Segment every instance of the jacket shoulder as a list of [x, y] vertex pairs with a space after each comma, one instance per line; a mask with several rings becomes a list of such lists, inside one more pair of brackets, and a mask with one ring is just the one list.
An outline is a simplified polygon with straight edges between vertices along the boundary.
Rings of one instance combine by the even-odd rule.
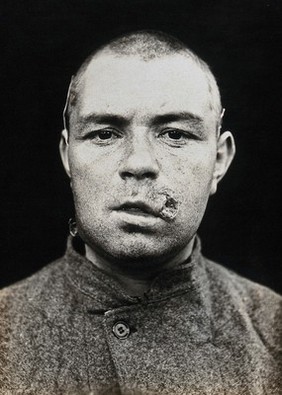
[[236, 316], [236, 314], [246, 319], [256, 332], [261, 341], [270, 349], [279, 349], [282, 353], [282, 296], [267, 287], [245, 278], [234, 272], [210, 260], [206, 259], [206, 267], [210, 280], [210, 289], [214, 305], [218, 311], [222, 310], [222, 306], [227, 306], [228, 314]]
[[14, 310], [17, 312], [21, 312], [25, 305], [37, 299], [40, 299], [44, 293], [51, 293], [54, 288], [56, 283], [63, 277], [64, 268], [65, 266], [63, 257], [58, 259], [48, 264], [37, 272], [26, 278], [15, 283], [0, 290], [0, 304], [1, 324], [5, 316], [9, 313], [10, 320]]
[[223, 266], [222, 265], [208, 259], [204, 258], [206, 263], [206, 268], [209, 275], [217, 285], [237, 295], [242, 297], [247, 299], [255, 305], [262, 307], [266, 304], [269, 305], [269, 301], [270, 302], [280, 305], [282, 301], [282, 296], [277, 293], [269, 288], [246, 278]]

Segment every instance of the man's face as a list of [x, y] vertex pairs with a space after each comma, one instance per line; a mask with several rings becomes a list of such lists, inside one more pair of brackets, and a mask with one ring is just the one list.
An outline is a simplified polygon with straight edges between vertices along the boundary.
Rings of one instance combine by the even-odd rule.
[[194, 235], [202, 219], [209, 196], [215, 189], [214, 173], [217, 153], [216, 120], [210, 105], [211, 98], [207, 81], [203, 72], [189, 59], [180, 55], [168, 56], [146, 62], [135, 56], [129, 57], [100, 54], [89, 66], [84, 75], [79, 94], [79, 99], [72, 113], [67, 152], [67, 158], [75, 205], [79, 233], [90, 247], [110, 259], [122, 261], [150, 259], [154, 261], [165, 261], [185, 247]]

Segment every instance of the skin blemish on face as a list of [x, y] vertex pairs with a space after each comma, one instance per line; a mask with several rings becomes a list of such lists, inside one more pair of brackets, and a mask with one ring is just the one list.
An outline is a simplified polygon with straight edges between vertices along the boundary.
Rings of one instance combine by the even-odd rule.
[[128, 195], [133, 197], [138, 196], [140, 200], [144, 201], [152, 207], [157, 215], [161, 218], [167, 221], [171, 221], [174, 220], [178, 213], [181, 204], [184, 200], [180, 195], [171, 189], [166, 187], [162, 187], [158, 188], [154, 186], [152, 186], [150, 182], [146, 183], [143, 183], [141, 191], [139, 188], [127, 185], [130, 189], [127, 194]]
[[156, 197], [157, 203], [159, 200], [160, 206], [160, 217], [166, 220], [173, 220], [176, 216], [178, 213], [180, 204], [180, 200], [176, 198], [176, 197], [173, 191], [169, 189], [164, 189], [159, 191], [156, 193]]
[[[126, 195], [139, 198], [137, 199], [143, 201], [153, 208], [155, 214], [166, 221], [173, 221], [177, 215], [179, 211], [180, 206], [185, 200], [182, 196], [171, 189], [166, 187], [160, 187], [152, 186], [151, 182], [149, 181], [143, 183], [141, 188], [134, 185], [130, 185], [130, 178], [127, 184], [128, 191], [124, 194]], [[123, 195], [125, 191], [123, 188]]]

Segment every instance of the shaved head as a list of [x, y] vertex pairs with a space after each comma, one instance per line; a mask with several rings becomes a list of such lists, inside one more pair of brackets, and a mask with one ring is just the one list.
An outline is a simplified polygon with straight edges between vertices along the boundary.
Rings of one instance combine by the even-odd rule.
[[[216, 192], [218, 183], [224, 175], [234, 155], [234, 143], [230, 132], [218, 134], [221, 110], [219, 91], [215, 80], [208, 66], [182, 43], [176, 39], [161, 33], [143, 31], [126, 35], [112, 41], [90, 55], [75, 75], [70, 86], [66, 111], [71, 130], [63, 129], [60, 145], [61, 156], [67, 173], [70, 178], [74, 199], [78, 232], [93, 253], [103, 257], [120, 270], [146, 272], [144, 265], [149, 265], [153, 272], [179, 253], [191, 248], [193, 238], [203, 217], [209, 197]], [[148, 203], [150, 212], [145, 215], [122, 209], [131, 200]]]
[[176, 38], [163, 32], [146, 30], [147, 31], [139, 31], [123, 35], [113, 40], [92, 52], [79, 68], [77, 72], [72, 78], [69, 88], [64, 113], [64, 122], [66, 130], [70, 130], [70, 123], [71, 111], [79, 99], [79, 94], [84, 75], [90, 63], [97, 57], [102, 54], [109, 55], [116, 57], [136, 57], [145, 62], [149, 62], [156, 59], [174, 55], [182, 55], [195, 63], [202, 71], [207, 79], [208, 89], [210, 97], [209, 103], [210, 109], [214, 112], [217, 126], [217, 131], [219, 131], [221, 126], [222, 108], [219, 89], [215, 78], [207, 64], [192, 51], [182, 42]]

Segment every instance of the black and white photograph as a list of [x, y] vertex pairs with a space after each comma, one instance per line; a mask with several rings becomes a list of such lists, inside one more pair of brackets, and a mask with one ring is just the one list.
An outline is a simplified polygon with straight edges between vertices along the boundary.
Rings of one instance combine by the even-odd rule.
[[282, 314], [281, 229], [282, 130], [281, 125], [282, 93], [282, 4], [277, 0], [186, 1], [182, 0], [33, 0], [19, 1], [6, 0], [0, 5], [1, 37], [1, 176], [0, 355], [0, 395], [55, 395], [282, 395]]

